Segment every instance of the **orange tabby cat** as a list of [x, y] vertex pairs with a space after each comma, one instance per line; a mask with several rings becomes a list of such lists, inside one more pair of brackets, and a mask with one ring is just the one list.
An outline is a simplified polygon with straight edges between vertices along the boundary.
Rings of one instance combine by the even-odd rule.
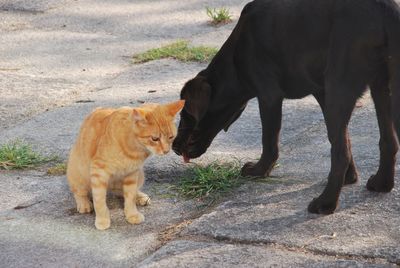
[[77, 140], [71, 150], [67, 170], [67, 176], [70, 187], [74, 195], [79, 213], [90, 213], [93, 208], [88, 196], [91, 190], [96, 215], [95, 224], [96, 228], [103, 230], [110, 227], [110, 216], [106, 201], [107, 188], [112, 184], [121, 184], [124, 198], [124, 210], [127, 221], [133, 224], [139, 224], [144, 220], [144, 216], [137, 210], [136, 205], [147, 205], [150, 198], [139, 190], [144, 183], [143, 163], [152, 153], [161, 155], [169, 152], [173, 141], [176, 135], [176, 127], [174, 121], [175, 116], [184, 107], [184, 101], [177, 101], [166, 105], [152, 104], [147, 104], [137, 108], [124, 107], [117, 109], [111, 109], [99, 108], [92, 112], [85, 120], [82, 126]]

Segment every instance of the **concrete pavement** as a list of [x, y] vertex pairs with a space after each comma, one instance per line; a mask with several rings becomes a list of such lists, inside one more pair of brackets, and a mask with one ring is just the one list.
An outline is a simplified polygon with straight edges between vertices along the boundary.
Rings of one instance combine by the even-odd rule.
[[[350, 127], [353, 153], [360, 175], [360, 183], [344, 187], [337, 213], [327, 216], [307, 214], [306, 205], [323, 190], [330, 165], [330, 148], [321, 112], [313, 98], [284, 102], [279, 167], [272, 172], [273, 178], [257, 181], [250, 181], [212, 207], [204, 208], [199, 200], [184, 200], [170, 188], [171, 183], [179, 179], [185, 167], [182, 160], [172, 153], [166, 157], [156, 157], [147, 162], [145, 191], [152, 196], [152, 206], [140, 208], [147, 220], [139, 226], [129, 225], [124, 219], [121, 199], [112, 195], [109, 199], [112, 221], [110, 229], [102, 233], [94, 228], [94, 215], [75, 214], [73, 198], [68, 190], [65, 176], [48, 176], [43, 168], [24, 171], [0, 171], [0, 267], [289, 267], [387, 267], [400, 265], [400, 179], [397, 171], [395, 189], [389, 194], [369, 193], [365, 187], [367, 179], [377, 170], [379, 159], [378, 143], [379, 137], [373, 105], [368, 95], [362, 101], [364, 105], [355, 111]], [[0, 144], [20, 137], [45, 154], [56, 154], [65, 160], [83, 118], [96, 106], [138, 105], [140, 101], [165, 102], [178, 98], [182, 84], [207, 65], [197, 63], [182, 63], [168, 59], [133, 66], [130, 55], [179, 39], [188, 39], [194, 44], [221, 46], [231, 31], [246, 1], [216, 1], [194, 0], [183, 1], [64, 0], [16, 1], [0, 0], [0, 114]], [[258, 158], [261, 148], [261, 129], [256, 101], [252, 101], [240, 119], [225, 133], [218, 135], [207, 153], [195, 162], [206, 163], [214, 159], [231, 160], [234, 156], [244, 160]], [[215, 28], [208, 25], [205, 6], [215, 7], [226, 6], [233, 12], [234, 23]]]

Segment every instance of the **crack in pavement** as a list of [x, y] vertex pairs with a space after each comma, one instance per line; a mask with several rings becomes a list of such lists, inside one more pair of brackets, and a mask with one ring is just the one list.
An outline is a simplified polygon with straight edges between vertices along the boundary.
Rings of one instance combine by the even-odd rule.
[[368, 255], [345, 254], [341, 254], [336, 252], [332, 252], [305, 248], [306, 247], [301, 246], [291, 245], [286, 243], [268, 242], [262, 241], [264, 242], [241, 239], [234, 239], [221, 236], [201, 235], [184, 235], [180, 236], [178, 235], [179, 239], [174, 240], [176, 241], [183, 240], [188, 240], [196, 242], [214, 242], [227, 244], [234, 245], [240, 245], [263, 246], [271, 246], [277, 249], [300, 253], [305, 254], [310, 254], [314, 256], [331, 257], [341, 258], [346, 260], [363, 261], [378, 264], [385, 263], [396, 265], [400, 265], [400, 262], [392, 262], [384, 258], [367, 256]]

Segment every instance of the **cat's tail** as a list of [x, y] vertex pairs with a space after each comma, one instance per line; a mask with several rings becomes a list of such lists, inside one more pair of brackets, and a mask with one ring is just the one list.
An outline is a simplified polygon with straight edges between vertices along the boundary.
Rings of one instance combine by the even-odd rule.
[[390, 78], [391, 103], [392, 107], [393, 122], [398, 139], [400, 142], [400, 8], [394, 0], [385, 0], [380, 3], [384, 3], [383, 8], [384, 8], [383, 12], [384, 26], [387, 39], [388, 51], [388, 66]]

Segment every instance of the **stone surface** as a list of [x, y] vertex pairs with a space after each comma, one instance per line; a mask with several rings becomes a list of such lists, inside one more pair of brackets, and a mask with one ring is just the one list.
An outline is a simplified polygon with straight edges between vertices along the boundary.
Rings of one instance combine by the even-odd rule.
[[[132, 226], [124, 220], [121, 198], [110, 196], [109, 201], [112, 217], [111, 229], [101, 233], [94, 228], [94, 214], [80, 215], [74, 212], [74, 201], [68, 189], [65, 176], [54, 177], [46, 175], [44, 167], [29, 171], [0, 171], [0, 267], [177, 267], [286, 266], [319, 267], [342, 267], [387, 266], [400, 263], [400, 205], [399, 176], [397, 171], [395, 188], [390, 194], [377, 194], [366, 191], [365, 182], [377, 169], [379, 158], [378, 143], [379, 137], [373, 106], [367, 94], [355, 112], [350, 126], [353, 154], [360, 173], [360, 183], [343, 188], [338, 211], [330, 216], [309, 215], [306, 211], [307, 204], [323, 190], [330, 165], [330, 149], [323, 118], [317, 103], [311, 97], [284, 102], [279, 165], [273, 172], [273, 178], [248, 182], [229, 196], [218, 207], [205, 209], [198, 200], [183, 200], [170, 190], [171, 182], [178, 180], [186, 167], [176, 155], [152, 158], [147, 162], [145, 190], [153, 199], [152, 205], [141, 209], [147, 219], [142, 225]], [[165, 102], [177, 99], [184, 83], [198, 73], [207, 64], [177, 62], [169, 59], [135, 65], [130, 61], [133, 54], [180, 39], [188, 39], [194, 44], [220, 47], [231, 31], [246, 1], [240, 0], [135, 1], [123, 0], [38, 0], [0, 0], [0, 144], [17, 139], [24, 139], [45, 154], [54, 154], [65, 160], [83, 119], [93, 108], [100, 106], [137, 106], [141, 102]], [[256, 100], [252, 100], [241, 117], [229, 130], [218, 135], [207, 153], [194, 162], [203, 163], [217, 159], [228, 161], [237, 158], [243, 161], [258, 159], [261, 151], [261, 128]], [[229, 7], [233, 15], [233, 23], [215, 28], [207, 24], [206, 7]], [[182, 229], [181, 233], [175, 241], [175, 233]]]
[[[360, 182], [354, 185], [345, 186], [341, 192], [339, 207], [334, 215], [320, 216], [308, 213], [306, 209], [309, 202], [320, 194], [325, 186], [330, 161], [329, 147], [323, 122], [314, 125], [283, 142], [278, 168], [271, 173], [274, 178], [250, 183], [237, 192], [234, 198], [222, 204], [214, 211], [197, 219], [186, 232], [190, 234], [203, 235], [228, 240], [248, 242], [277, 243], [332, 254], [383, 258], [400, 264], [400, 192], [398, 186], [389, 194], [370, 193], [365, 187], [366, 181], [377, 169], [379, 158], [377, 143], [379, 139], [372, 104], [366, 99], [363, 108], [356, 110], [351, 123], [351, 134], [353, 154], [360, 173]], [[281, 136], [291, 135], [285, 133], [285, 127]], [[289, 121], [295, 125], [298, 120]], [[298, 119], [305, 125], [305, 120]], [[397, 175], [396, 184], [400, 183]], [[299, 116], [296, 112], [293, 117]]]
[[159, 231], [178, 223], [198, 212], [195, 202], [189, 201], [184, 201], [171, 198], [161, 198], [157, 194], [156, 183], [149, 184], [144, 187], [144, 191], [152, 197], [152, 205], [138, 208], [145, 216], [145, 222], [139, 225], [131, 225], [125, 219], [123, 212], [123, 199], [116, 196], [110, 196], [108, 200], [111, 216], [111, 227], [106, 231], [97, 231], [94, 226], [94, 214], [80, 214], [76, 212], [75, 203], [69, 191], [65, 176], [55, 177], [46, 175], [39, 171], [13, 172], [1, 172], [0, 177], [1, 186], [0, 219], [0, 267], [52, 267], [56, 266], [69, 267], [113, 267], [130, 266], [142, 259], [159, 246]]
[[0, 5], [0, 32], [2, 37], [0, 41], [0, 87], [2, 98], [0, 102], [0, 127], [8, 127], [31, 116], [41, 113], [48, 109], [69, 104], [84, 97], [85, 93], [92, 91], [96, 92], [111, 88], [118, 91], [121, 87], [118, 77], [131, 74], [124, 86], [131, 93], [130, 97], [134, 97], [138, 80], [140, 86], [148, 86], [153, 78], [159, 81], [155, 88], [166, 89], [170, 83], [179, 82], [174, 85], [175, 93], [179, 90], [183, 81], [199, 71], [203, 66], [197, 65], [196, 70], [184, 75], [186, 67], [179, 67], [172, 77], [163, 74], [170, 66], [153, 64], [132, 67], [131, 55], [180, 39], [186, 39], [198, 44], [220, 47], [235, 25], [230, 23], [217, 29], [208, 25], [204, 7], [214, 5], [229, 7], [236, 20], [242, 7], [247, 2], [242, 0], [210, 2], [197, 0], [181, 1], [139, 1], [117, 0], [109, 1], [87, 0], [81, 1], [65, 0], [61, 1], [47, 0], [34, 1], [24, 0], [13, 1], [9, 0], [1, 0]]
[[322, 256], [303, 251], [299, 251], [271, 246], [254, 245], [222, 244], [207, 242], [196, 242], [184, 240], [182, 241], [174, 241], [163, 247], [138, 265], [138, 267], [222, 267], [319, 267], [386, 267], [393, 266], [381, 260], [375, 261], [369, 261], [354, 259], [346, 259], [330, 256]]

